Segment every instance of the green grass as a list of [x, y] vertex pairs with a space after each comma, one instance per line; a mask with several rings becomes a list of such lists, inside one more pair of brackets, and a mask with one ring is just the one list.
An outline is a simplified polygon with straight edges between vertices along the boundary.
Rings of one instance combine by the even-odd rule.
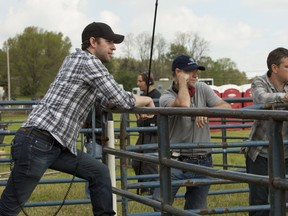
[[[62, 201], [68, 189], [69, 184], [64, 184], [42, 185], [38, 185], [34, 192], [28, 202], [58, 201]], [[237, 193], [239, 194], [217, 195], [212, 195], [208, 197], [208, 207], [213, 208], [237, 206], [246, 206], [248, 203], [248, 193]], [[63, 207], [58, 215], [62, 216], [79, 215], [92, 215], [91, 205], [85, 204], [86, 205], [63, 206]], [[59, 206], [50, 206], [48, 207], [43, 207], [25, 208], [25, 211], [31, 216], [41, 215], [46, 216], [54, 215]], [[85, 199], [84, 183], [74, 183], [67, 198], [69, 200], [76, 200]], [[153, 212], [152, 208], [137, 202], [131, 201], [129, 204], [129, 214], [141, 212]], [[4, 121], [24, 121], [27, 117], [26, 113], [22, 111], [21, 115], [12, 112], [8, 112], [2, 115]], [[212, 185], [210, 191], [219, 190], [225, 190], [235, 188], [246, 188], [248, 184], [226, 184], [222, 185]], [[245, 164], [244, 156], [241, 154], [229, 154], [228, 159], [229, 164], [240, 165], [244, 166]], [[42, 179], [53, 178], [71, 178], [73, 176], [61, 173], [50, 175], [45, 175]], [[229, 131], [227, 135], [248, 136], [249, 130], [242, 130], [240, 131]], [[184, 204], [184, 200], [181, 198], [175, 200], [173, 205], [178, 208], [182, 209]], [[0, 173], [9, 172], [10, 168], [9, 165], [0, 165]], [[213, 158], [214, 163], [222, 163], [222, 155], [214, 155]], [[10, 124], [7, 130], [17, 130], [21, 124]], [[248, 214], [246, 213], [231, 213], [223, 215], [241, 216]], [[6, 136], [4, 142], [5, 143], [10, 143], [14, 136]], [[131, 140], [131, 144], [135, 144], [137, 137], [132, 135]], [[118, 202], [118, 215], [121, 215], [121, 204]], [[2, 147], [2, 149], [9, 153], [11, 149], [8, 147]], [[131, 167], [128, 170], [129, 175], [135, 175]], [[4, 174], [0, 176], [2, 180], [9, 176]], [[114, 115], [114, 120], [119, 119], [119, 115]], [[181, 188], [179, 193], [184, 193], [184, 188]], [[120, 182], [117, 182], [117, 187], [120, 188]], [[119, 123], [115, 123], [115, 127], [119, 127]], [[212, 134], [220, 135], [219, 131]], [[136, 190], [130, 190], [128, 191], [136, 193]], [[5, 187], [0, 187], [0, 193], [4, 188]], [[119, 169], [117, 169], [117, 176], [119, 176]], [[130, 115], [133, 120], [135, 115]], [[219, 142], [217, 139], [212, 141]], [[53, 170], [49, 170], [46, 172], [50, 172]], [[22, 212], [20, 215], [24, 215]]]

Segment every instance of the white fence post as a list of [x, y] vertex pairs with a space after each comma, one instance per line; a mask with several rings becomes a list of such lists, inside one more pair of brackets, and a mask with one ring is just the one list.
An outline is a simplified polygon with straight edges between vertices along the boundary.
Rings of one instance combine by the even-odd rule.
[[[115, 148], [115, 144], [114, 127], [114, 121], [107, 121], [107, 134], [108, 138], [107, 147], [111, 148]], [[116, 187], [116, 176], [115, 169], [116, 171], [115, 157], [114, 155], [108, 154], [108, 165], [110, 172], [111, 179], [112, 185], [112, 187]], [[113, 194], [113, 208], [116, 213], [116, 216], [117, 216], [117, 198], [115, 194]]]

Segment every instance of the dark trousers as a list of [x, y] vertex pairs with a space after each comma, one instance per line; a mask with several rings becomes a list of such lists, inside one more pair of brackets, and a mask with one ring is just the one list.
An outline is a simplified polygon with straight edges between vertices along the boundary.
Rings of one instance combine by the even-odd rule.
[[[141, 175], [158, 174], [158, 165], [156, 164], [143, 162], [136, 160], [132, 160], [132, 166], [134, 171], [136, 175]], [[149, 133], [145, 132], [146, 133], [140, 133], [136, 145], [141, 145], [146, 144], [157, 143], [158, 141], [157, 134], [148, 132]], [[142, 188], [139, 193], [139, 190], [137, 190], [139, 194], [145, 193], [152, 194], [153, 192], [153, 188]], [[145, 179], [139, 179], [138, 182], [142, 182], [157, 181], [157, 178], [149, 178]], [[146, 150], [142, 152], [145, 153], [150, 153], [157, 152], [154, 150]]]
[[[186, 186], [184, 210], [192, 209], [196, 209], [207, 208], [207, 198], [210, 187], [210, 185], [203, 185], [199, 186]], [[192, 172], [173, 168], [171, 170], [171, 177], [172, 181], [177, 180], [191, 179], [193, 182], [193, 179], [202, 178], [208, 178], [206, 179], [210, 178], [206, 176], [205, 175]], [[194, 164], [207, 167], [212, 167], [213, 165], [212, 157], [210, 156], [205, 158], [199, 159], [194, 159], [180, 160], [187, 163]], [[158, 187], [159, 188], [155, 188], [153, 195], [153, 199], [160, 201], [161, 199], [160, 188]], [[173, 201], [180, 187], [180, 185], [176, 185], [178, 186], [172, 186], [172, 199]], [[155, 209], [155, 211], [160, 211], [156, 209]]]
[[[269, 187], [264, 185], [250, 183], [249, 186], [249, 191], [250, 189], [249, 196], [249, 205], [264, 205], [269, 204]], [[268, 159], [260, 156], [258, 156], [254, 163], [248, 156], [246, 159], [246, 165], [247, 173], [249, 173], [259, 175], [268, 175]], [[249, 212], [249, 216], [269, 216], [269, 210], [261, 210], [257, 211], [251, 211]], [[286, 175], [288, 172], [288, 160], [285, 160], [286, 170]], [[286, 203], [288, 198], [287, 195], [287, 191], [286, 194]]]
[[14, 143], [11, 148], [12, 154], [12, 158], [14, 162], [14, 167], [8, 180], [7, 185], [2, 194], [0, 202], [0, 216], [16, 216], [21, 210], [19, 205], [23, 205], [29, 198], [45, 171], [49, 168], [70, 174], [88, 181], [91, 197], [91, 201], [93, 208], [93, 214], [97, 216], [100, 215], [114, 215], [115, 213], [112, 208], [112, 189], [109, 171], [107, 166], [98, 161], [91, 156], [81, 151], [77, 152], [77, 156], [71, 153], [69, 150], [61, 148], [60, 144], [55, 140], [49, 140], [45, 134], [33, 133], [38, 130], [23, 131], [19, 130], [15, 136]]
[[[132, 166], [136, 175], [145, 175], [154, 174], [158, 174], [158, 169], [157, 165], [150, 163], [141, 162], [136, 160], [132, 160]], [[157, 178], [149, 178], [145, 179], [139, 179], [138, 182], [142, 182], [157, 181]], [[140, 193], [148, 192], [150, 194], [154, 193], [153, 192], [153, 188], [143, 188]]]

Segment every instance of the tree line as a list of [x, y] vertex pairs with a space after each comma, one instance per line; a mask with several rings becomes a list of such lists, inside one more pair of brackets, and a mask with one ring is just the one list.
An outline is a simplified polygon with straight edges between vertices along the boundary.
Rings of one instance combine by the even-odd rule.
[[[61, 32], [56, 32], [46, 31], [38, 27], [31, 26], [24, 29], [23, 33], [17, 35], [4, 42], [3, 47], [0, 51], [0, 85], [7, 89], [7, 51], [9, 47], [11, 94], [13, 97], [24, 96], [35, 98], [44, 95], [57, 73], [64, 59], [70, 52], [72, 46], [71, 41], [68, 37], [64, 37]], [[154, 43], [152, 55], [151, 74], [155, 80], [162, 78], [172, 78], [171, 64], [176, 55], [185, 54], [192, 56], [200, 65], [206, 66], [206, 70], [200, 73], [200, 78], [214, 78], [214, 85], [232, 84], [241, 85], [249, 82], [245, 73], [238, 70], [236, 65], [230, 58], [223, 58], [215, 60], [208, 56], [209, 48], [209, 43], [196, 33], [190, 32], [177, 32], [172, 42], [168, 42], [161, 34], [157, 34], [154, 39]], [[146, 31], [135, 36], [131, 33], [126, 36], [122, 45], [122, 52], [121, 57], [113, 58], [113, 60], [106, 65], [109, 71], [115, 78], [117, 82], [122, 84], [126, 90], [131, 90], [136, 84], [137, 74], [144, 71], [148, 71], [151, 51], [151, 37]]]

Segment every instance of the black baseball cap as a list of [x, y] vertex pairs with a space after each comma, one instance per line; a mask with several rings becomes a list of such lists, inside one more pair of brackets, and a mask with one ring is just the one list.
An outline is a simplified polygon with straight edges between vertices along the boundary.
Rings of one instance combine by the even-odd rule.
[[110, 26], [104, 23], [98, 22], [94, 22], [92, 23], [91, 23], [85, 27], [82, 33], [82, 42], [83, 42], [90, 39], [90, 37], [101, 37], [106, 39], [112, 41], [117, 44], [121, 43], [124, 39], [124, 36], [119, 34], [115, 34], [112, 30]]
[[177, 67], [178, 68], [185, 71], [191, 71], [195, 69], [198, 69], [204, 71], [206, 67], [198, 65], [195, 60], [191, 57], [186, 55], [178, 55], [174, 60], [172, 64], [172, 71], [175, 71]]

